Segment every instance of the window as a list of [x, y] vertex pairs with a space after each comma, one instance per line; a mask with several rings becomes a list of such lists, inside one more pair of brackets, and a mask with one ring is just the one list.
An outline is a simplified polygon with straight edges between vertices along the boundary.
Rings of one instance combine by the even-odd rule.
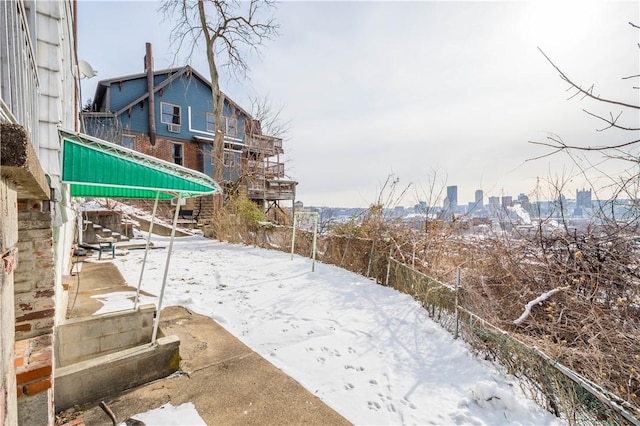
[[134, 150], [135, 148], [135, 137], [131, 135], [122, 135], [121, 141], [120, 145], [126, 148]]
[[[237, 117], [231, 117], [223, 116], [222, 118], [226, 134], [230, 136], [237, 136]], [[215, 121], [213, 113], [206, 113], [206, 130], [209, 132], [214, 132], [215, 128]]]
[[172, 155], [173, 161], [174, 163], [179, 165], [183, 165], [183, 145], [181, 144], [173, 144]]
[[175, 124], [179, 125], [181, 124], [180, 113], [180, 106], [175, 105], [166, 103], [161, 101], [161, 123], [171, 124]]
[[237, 136], [237, 118], [235, 117], [225, 117], [226, 119], [226, 134], [230, 135], [231, 136]]
[[213, 132], [215, 127], [214, 122], [214, 117], [213, 113], [206, 113], [206, 131], [211, 132]]
[[236, 164], [236, 154], [233, 152], [224, 152], [224, 166], [227, 167], [234, 167]]

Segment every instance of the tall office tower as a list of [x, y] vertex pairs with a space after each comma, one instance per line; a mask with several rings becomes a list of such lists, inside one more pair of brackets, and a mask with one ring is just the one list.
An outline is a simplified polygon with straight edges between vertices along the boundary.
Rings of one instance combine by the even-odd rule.
[[490, 206], [495, 207], [499, 207], [500, 205], [500, 198], [496, 196], [490, 196], [488, 200]]
[[484, 207], [483, 202], [483, 191], [480, 189], [479, 189], [475, 191], [475, 207], [478, 208], [482, 208]]
[[458, 206], [457, 197], [457, 186], [448, 186], [447, 189], [447, 195], [446, 206], [447, 210], [452, 211], [456, 210], [457, 206]]

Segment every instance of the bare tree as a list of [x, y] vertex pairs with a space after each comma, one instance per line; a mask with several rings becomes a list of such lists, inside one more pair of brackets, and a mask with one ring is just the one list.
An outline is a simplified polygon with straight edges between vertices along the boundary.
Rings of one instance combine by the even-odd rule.
[[[256, 53], [264, 41], [271, 39], [277, 35], [278, 26], [269, 13], [274, 3], [270, 0], [231, 1], [223, 0], [165, 0], [161, 9], [167, 16], [177, 20], [171, 34], [172, 43], [178, 46], [178, 51], [184, 45], [190, 46], [190, 56], [194, 51], [199, 42], [204, 41], [211, 80], [215, 129], [213, 148], [214, 180], [221, 183], [224, 178], [224, 136], [226, 129], [223, 120], [224, 95], [219, 86], [220, 67], [228, 67], [237, 75], [244, 77], [249, 70], [247, 55], [252, 52]], [[214, 209], [219, 208], [222, 202], [222, 197], [217, 197], [214, 201]]]
[[260, 133], [277, 138], [284, 139], [289, 135], [291, 122], [292, 121], [283, 119], [282, 114], [283, 109], [282, 106], [275, 106], [271, 99], [267, 96], [262, 97], [251, 97], [250, 100], [251, 105], [250, 112], [252, 116], [260, 125]]
[[425, 188], [421, 188], [423, 194], [416, 194], [418, 203], [424, 202], [425, 215], [424, 224], [424, 230], [425, 234], [429, 234], [430, 216], [437, 206], [443, 202], [443, 195], [446, 187], [447, 177], [447, 173], [440, 170], [436, 168], [432, 168], [427, 177], [427, 183]]

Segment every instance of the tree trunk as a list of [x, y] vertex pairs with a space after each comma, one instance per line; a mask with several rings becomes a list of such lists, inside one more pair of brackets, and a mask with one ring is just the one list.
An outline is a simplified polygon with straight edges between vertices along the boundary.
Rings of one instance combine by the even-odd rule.
[[[203, 0], [198, 0], [198, 7], [201, 24], [206, 43], [206, 51], [209, 67], [211, 82], [214, 120], [214, 139], [212, 152], [213, 162], [213, 179], [221, 186], [224, 179], [224, 135], [226, 130], [223, 119], [224, 96], [219, 87], [219, 76], [215, 59], [214, 50], [214, 41], [211, 36], [207, 23]], [[223, 201], [223, 193], [217, 193], [213, 195], [213, 209], [214, 215], [222, 207]]]

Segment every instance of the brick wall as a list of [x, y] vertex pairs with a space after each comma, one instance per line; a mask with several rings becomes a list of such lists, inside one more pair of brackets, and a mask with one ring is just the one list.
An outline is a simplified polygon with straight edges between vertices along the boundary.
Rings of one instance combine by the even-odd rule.
[[52, 349], [52, 335], [45, 335], [30, 339], [23, 340], [15, 342], [15, 360], [17, 393], [18, 399], [24, 396], [29, 396], [37, 394], [51, 388], [52, 384], [52, 370], [53, 366]]
[[52, 419], [53, 341], [53, 330], [55, 318], [55, 275], [52, 221], [47, 201], [31, 200], [18, 200], [18, 240], [17, 247], [20, 260], [14, 273], [15, 347], [15, 359], [16, 389], [18, 408], [18, 423], [23, 424], [44, 424]]
[[173, 153], [173, 143], [181, 143], [183, 146], [183, 166], [192, 170], [201, 171], [201, 159], [202, 155], [198, 143], [194, 142], [172, 141], [157, 137], [155, 146], [151, 146], [148, 136], [136, 136], [135, 141], [135, 150], [144, 154], [170, 162], [174, 164]]
[[0, 305], [0, 424], [9, 425], [17, 423], [17, 405], [15, 389], [14, 344], [15, 335], [14, 318], [14, 270], [18, 255], [15, 245], [18, 239], [16, 202], [16, 191], [8, 187], [4, 179], [0, 179]]
[[43, 210], [47, 202], [28, 200], [18, 202], [18, 248], [20, 261], [14, 275], [15, 319], [16, 341], [53, 332], [55, 308], [54, 301], [55, 292], [53, 239], [50, 212]]

